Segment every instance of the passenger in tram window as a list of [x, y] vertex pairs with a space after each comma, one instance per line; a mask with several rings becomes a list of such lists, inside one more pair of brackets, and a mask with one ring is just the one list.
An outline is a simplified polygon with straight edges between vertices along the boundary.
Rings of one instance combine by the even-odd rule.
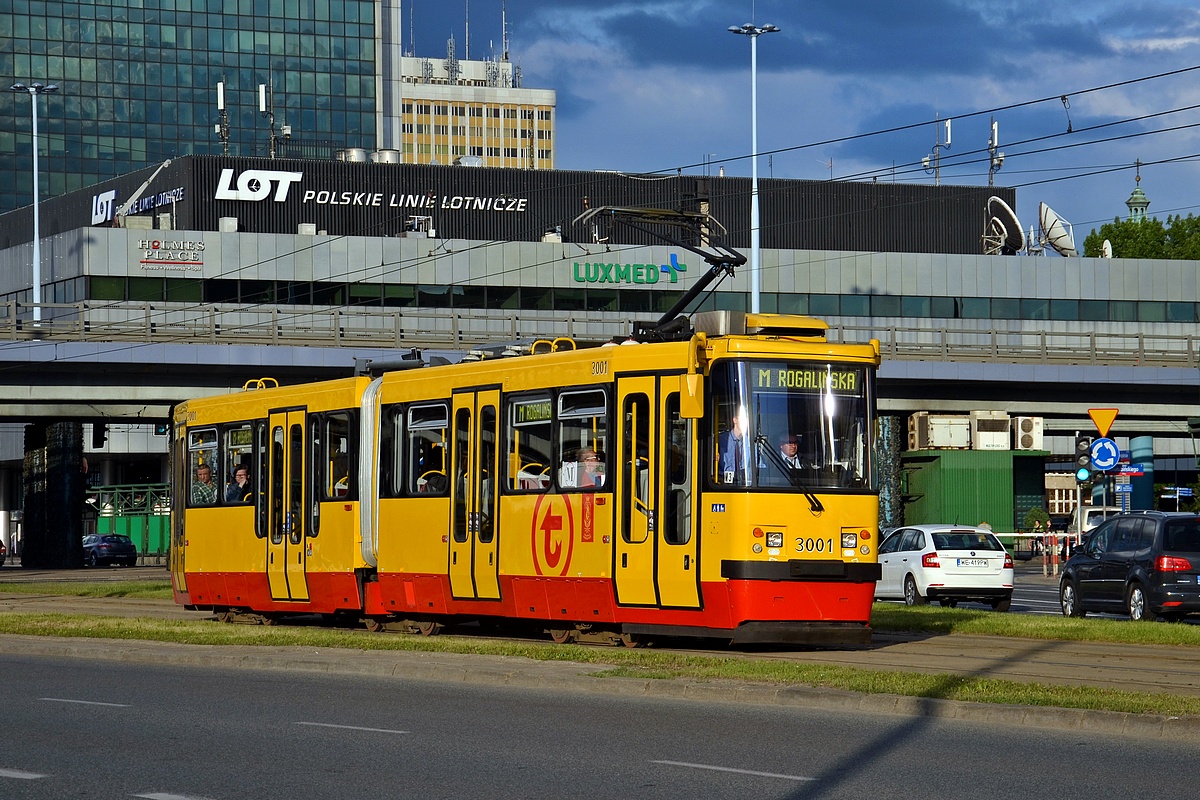
[[236, 464], [233, 469], [233, 481], [226, 487], [225, 497], [226, 503], [240, 503], [249, 501], [251, 497], [251, 488], [249, 482], [249, 468], [244, 464]]
[[191, 497], [193, 505], [210, 505], [216, 502], [217, 494], [217, 488], [213, 481], [212, 469], [210, 465], [203, 463], [196, 467], [196, 480], [192, 486]]
[[582, 488], [595, 488], [602, 487], [604, 483], [603, 462], [603, 455], [590, 447], [584, 447], [579, 452], [577, 458], [579, 466], [578, 475], [578, 485]]
[[731, 428], [720, 435], [719, 442], [720, 464], [723, 482], [732, 483], [743, 475], [746, 467], [748, 442], [746, 442], [742, 427], [740, 416], [734, 413], [731, 420]]

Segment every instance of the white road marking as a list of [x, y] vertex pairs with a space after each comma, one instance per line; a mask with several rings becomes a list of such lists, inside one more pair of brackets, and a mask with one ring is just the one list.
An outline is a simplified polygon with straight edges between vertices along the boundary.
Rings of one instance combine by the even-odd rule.
[[18, 770], [0, 768], [0, 778], [9, 778], [31, 780], [48, 777], [46, 775]]
[[139, 798], [144, 798], [147, 800], [208, 800], [210, 799], [199, 796], [182, 795], [170, 793], [158, 792], [149, 792], [151, 793], [136, 794], [131, 796]]
[[132, 707], [128, 704], [112, 703], [72, 699], [43, 697], [39, 699], [43, 701], [77, 704], [112, 707]]
[[293, 724], [308, 726], [322, 727], [384, 733], [399, 734], [408, 734], [408, 731], [384, 729], [356, 726], [313, 722], [312, 722], [297, 721]]
[[817, 778], [810, 777], [780, 774], [709, 765], [663, 760], [650, 761], [650, 763], [676, 766], [757, 776], [783, 779], [797, 781], [813, 781]]

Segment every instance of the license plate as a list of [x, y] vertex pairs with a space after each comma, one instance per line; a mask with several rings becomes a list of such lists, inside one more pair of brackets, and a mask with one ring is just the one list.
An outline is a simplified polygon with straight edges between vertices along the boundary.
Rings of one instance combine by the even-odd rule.
[[972, 558], [957, 558], [957, 565], [960, 567], [988, 567], [988, 559]]

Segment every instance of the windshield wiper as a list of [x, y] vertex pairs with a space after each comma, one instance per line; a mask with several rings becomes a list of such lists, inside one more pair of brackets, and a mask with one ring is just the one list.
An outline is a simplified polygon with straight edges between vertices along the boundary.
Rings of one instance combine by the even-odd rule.
[[814, 514], [824, 512], [824, 507], [820, 500], [808, 488], [801, 480], [799, 470], [791, 467], [786, 464], [779, 452], [770, 447], [769, 439], [762, 435], [758, 435], [755, 440], [759, 453], [767, 459], [787, 477], [790, 483], [801, 491], [809, 502], [811, 510]]

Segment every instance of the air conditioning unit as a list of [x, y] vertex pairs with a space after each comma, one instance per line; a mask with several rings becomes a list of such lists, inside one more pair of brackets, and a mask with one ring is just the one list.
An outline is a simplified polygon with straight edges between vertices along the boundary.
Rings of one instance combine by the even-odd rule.
[[961, 415], [932, 414], [928, 412], [919, 412], [910, 416], [908, 434], [908, 450], [944, 449], [967, 449], [970, 445], [970, 433], [968, 417]]
[[1013, 450], [1043, 450], [1043, 417], [1015, 417], [1012, 425], [1013, 443]]
[[970, 437], [972, 450], [1010, 450], [1010, 418], [1007, 413], [999, 411], [972, 411], [969, 416], [970, 420]]

